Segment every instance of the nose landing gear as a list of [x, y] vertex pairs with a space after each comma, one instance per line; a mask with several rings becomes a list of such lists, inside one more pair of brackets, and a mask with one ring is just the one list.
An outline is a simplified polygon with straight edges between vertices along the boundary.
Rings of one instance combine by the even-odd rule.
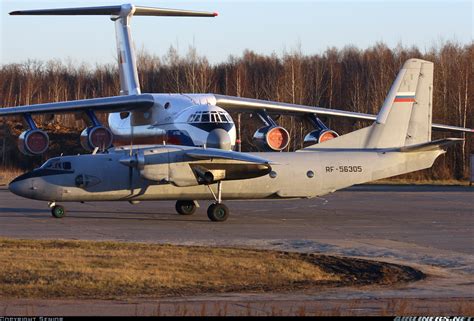
[[61, 218], [65, 216], [66, 215], [66, 211], [64, 207], [60, 205], [58, 205], [54, 202], [50, 202], [49, 205], [49, 206], [51, 209], [51, 213], [53, 217], [57, 218]]

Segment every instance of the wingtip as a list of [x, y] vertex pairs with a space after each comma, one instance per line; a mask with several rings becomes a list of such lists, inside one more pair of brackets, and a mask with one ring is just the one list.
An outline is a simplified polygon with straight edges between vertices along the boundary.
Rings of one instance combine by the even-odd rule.
[[213, 15], [215, 17], [216, 17], [220, 14], [218, 12], [214, 12]]

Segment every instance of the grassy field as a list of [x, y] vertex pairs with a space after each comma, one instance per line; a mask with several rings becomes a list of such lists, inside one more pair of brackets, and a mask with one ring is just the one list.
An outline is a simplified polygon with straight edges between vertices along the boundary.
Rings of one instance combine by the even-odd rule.
[[391, 284], [419, 279], [424, 276], [421, 272], [405, 267], [384, 263], [327, 256], [316, 256], [270, 251], [224, 248], [194, 247], [133, 243], [77, 241], [47, 241], [0, 239], [0, 256], [2, 260], [0, 267], [0, 298], [88, 298], [114, 299], [123, 298], [176, 296], [208, 293], [285, 291], [320, 286], [364, 285], [373, 283], [382, 284]]

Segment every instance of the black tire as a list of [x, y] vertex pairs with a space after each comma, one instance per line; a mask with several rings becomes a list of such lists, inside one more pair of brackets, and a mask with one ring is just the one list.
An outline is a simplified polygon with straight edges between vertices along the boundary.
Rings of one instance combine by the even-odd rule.
[[60, 205], [56, 205], [52, 207], [51, 212], [53, 217], [57, 218], [61, 218], [65, 216], [66, 214], [66, 212], [64, 207]]
[[176, 203], [175, 207], [177, 212], [181, 215], [191, 215], [195, 213], [197, 207], [196, 206], [194, 202], [195, 201], [183, 200], [178, 200]]
[[207, 212], [208, 216], [211, 221], [217, 222], [221, 222], [226, 221], [228, 217], [230, 212], [228, 208], [228, 207], [223, 204], [211, 204], [208, 209]]

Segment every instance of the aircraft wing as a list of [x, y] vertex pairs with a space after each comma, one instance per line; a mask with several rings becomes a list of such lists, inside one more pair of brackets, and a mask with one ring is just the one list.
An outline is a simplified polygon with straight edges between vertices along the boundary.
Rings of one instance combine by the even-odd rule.
[[[214, 95], [216, 100], [216, 105], [217, 105], [231, 112], [254, 112], [260, 110], [264, 110], [268, 113], [279, 114], [312, 114], [332, 116], [341, 117], [364, 120], [370, 120], [375, 121], [377, 117], [376, 115], [332, 109], [321, 107], [313, 107], [302, 105], [270, 101], [257, 99], [245, 98], [222, 95]], [[474, 133], [474, 129], [460, 127], [440, 124], [432, 124], [432, 129], [443, 131], [452, 131]]]
[[41, 104], [0, 108], [0, 117], [5, 116], [16, 116], [24, 114], [54, 114], [80, 112], [84, 112], [90, 110], [104, 112], [115, 112], [145, 109], [153, 106], [154, 100], [152, 95], [144, 94], [139, 95], [117, 96], [110, 97], [89, 99]]
[[193, 149], [186, 152], [186, 155], [191, 158], [199, 160], [206, 160], [221, 159], [232, 160], [242, 162], [246, 162], [256, 164], [270, 164], [270, 161], [260, 157], [244, 153], [214, 149]]

